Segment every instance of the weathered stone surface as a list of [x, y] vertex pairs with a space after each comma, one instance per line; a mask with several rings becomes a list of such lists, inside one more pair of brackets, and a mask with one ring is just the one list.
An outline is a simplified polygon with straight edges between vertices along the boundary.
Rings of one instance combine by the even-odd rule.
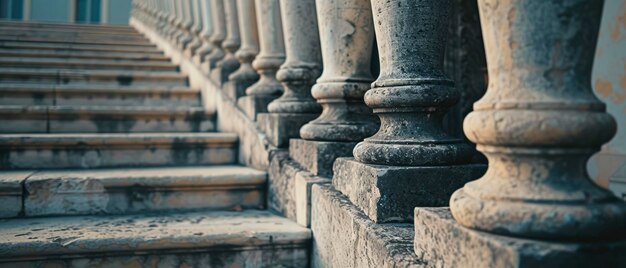
[[81, 52], [88, 52], [107, 53], [111, 52], [120, 53], [147, 53], [153, 55], [158, 55], [162, 53], [155, 46], [147, 47], [139, 46], [117, 45], [86, 44], [58, 43], [19, 42], [15, 41], [0, 41], [0, 45], [6, 49], [35, 49], [41, 51], [53, 51], [55, 52], [59, 50], [72, 53]]
[[224, 57], [218, 62], [213, 70], [211, 70], [211, 77], [215, 83], [216, 83], [220, 86], [228, 80], [230, 75], [239, 68], [240, 64], [235, 54], [241, 45], [238, 14], [237, 9], [236, 0], [224, 0], [224, 11], [226, 23], [226, 38], [222, 43], [222, 48], [224, 49], [225, 53]]
[[81, 59], [67, 58], [63, 59], [57, 58], [39, 58], [5, 57], [0, 57], [0, 66], [10, 67], [31, 68], [52, 68], [75, 69], [93, 69], [106, 70], [110, 69], [115, 70], [160, 71], [176, 71], [178, 67], [168, 62], [142, 60], [144, 61], [128, 60], [94, 59]]
[[27, 68], [14, 69], [12, 68], [0, 67], [0, 80], [3, 83], [21, 83], [26, 82], [31, 83], [64, 84], [62, 85], [75, 84], [84, 84], [89, 83], [95, 85], [109, 85], [128, 86], [133, 85], [147, 86], [151, 85], [166, 86], [186, 86], [186, 76], [177, 72], [157, 72], [135, 71], [105, 70], [62, 70]]
[[0, 235], [0, 267], [49, 267], [54, 265], [85, 266], [100, 265], [116, 267], [124, 266], [153, 267], [191, 266], [196, 267], [228, 267], [254, 264], [260, 267], [304, 267], [308, 264], [307, 255], [311, 235], [310, 231], [290, 221], [267, 212], [250, 210], [241, 212], [209, 212], [183, 213], [164, 215], [143, 215], [118, 217], [62, 217], [44, 220], [38, 219], [13, 220], [1, 222], [0, 227], [3, 231]]
[[238, 107], [243, 110], [246, 115], [250, 120], [255, 121], [257, 120], [257, 115], [263, 113], [267, 113], [267, 105], [278, 96], [266, 95], [247, 95], [249, 96], [244, 96], [238, 99], [237, 104]]
[[290, 159], [286, 150], [277, 150], [272, 152], [270, 159], [270, 164], [268, 170], [268, 208], [273, 210], [290, 219], [295, 221], [297, 218], [296, 210], [295, 181], [296, 174], [303, 170], [297, 164]]
[[259, 126], [267, 136], [269, 141], [273, 146], [281, 148], [288, 147], [290, 138], [299, 138], [299, 130], [301, 126], [316, 118], [317, 114], [305, 114], [265, 113], [257, 114], [257, 123]]
[[83, 170], [41, 171], [29, 176], [24, 185], [27, 194], [24, 202], [25, 216], [105, 214], [118, 214], [157, 211], [179, 211], [199, 209], [226, 210], [251, 209], [264, 209], [265, 197], [266, 173], [245, 167], [235, 166], [218, 166], [216, 167], [181, 167]]
[[381, 120], [380, 128], [376, 134], [366, 139], [355, 147], [354, 158], [363, 163], [396, 166], [434, 166], [455, 165], [469, 163], [474, 152], [473, 147], [464, 140], [450, 136], [443, 128], [443, 117], [447, 110], [458, 101], [459, 95], [454, 86], [454, 82], [445, 76], [443, 70], [447, 25], [449, 21], [450, 0], [423, 1], [401, 0], [394, 4], [379, 0], [372, 0], [375, 30], [379, 40], [387, 40], [378, 43], [381, 72], [378, 78], [372, 85], [372, 89], [365, 94], [365, 103], [374, 110]]
[[230, 94], [227, 92], [227, 96], [232, 96], [232, 99], [236, 100], [245, 94], [245, 89], [254, 84], [259, 78], [259, 76], [252, 66], [252, 63], [259, 51], [259, 41], [257, 29], [257, 23], [254, 0], [238, 0], [237, 5], [239, 24], [241, 36], [241, 46], [237, 51], [235, 55], [240, 64], [239, 68], [228, 77], [229, 81], [235, 83], [236, 94]]
[[484, 97], [474, 105], [474, 111], [467, 116], [464, 123], [464, 130], [469, 139], [478, 144], [477, 149], [485, 154], [489, 161], [489, 169], [484, 177], [468, 184], [453, 195], [450, 202], [450, 208], [455, 219], [463, 226], [497, 234], [540, 239], [583, 241], [611, 240], [626, 236], [626, 203], [607, 190], [600, 188], [590, 180], [585, 167], [589, 157], [614, 135], [616, 126], [615, 120], [605, 112], [605, 106], [592, 94], [590, 79], [602, 10], [603, 2], [578, 0], [563, 2], [550, 0], [533, 3], [517, 0], [503, 1], [480, 0], [479, 5], [489, 69], [489, 87]]
[[294, 188], [295, 192], [296, 221], [299, 224], [306, 227], [310, 227], [312, 214], [311, 215], [312, 197], [312, 189], [313, 185], [322, 184], [330, 184], [331, 180], [327, 178], [314, 176], [310, 173], [306, 171], [301, 171], [296, 173], [295, 178], [295, 184]]
[[226, 37], [226, 23], [224, 11], [224, 0], [214, 0], [210, 1], [211, 9], [211, 16], [213, 20], [213, 31], [210, 37], [210, 41], [212, 46], [212, 52], [205, 57], [203, 67], [203, 73], [208, 74], [212, 68], [215, 68], [216, 63], [221, 60], [224, 56], [224, 51], [222, 48], [222, 43]]
[[49, 169], [72, 168], [95, 168], [175, 165], [177, 166], [192, 165], [231, 164], [236, 162], [237, 155], [235, 147], [238, 138], [234, 134], [221, 133], [142, 133], [140, 134], [6, 134], [0, 136], [0, 169], [26, 169], [45, 168]]
[[35, 171], [4, 171], [0, 173], [0, 218], [16, 217], [22, 213], [23, 203], [23, 182]]
[[314, 236], [313, 251], [311, 262], [313, 267], [346, 267], [429, 267], [421, 261], [413, 254], [413, 226], [409, 224], [375, 224], [357, 208], [353, 206], [348, 199], [329, 185], [314, 185], [312, 191], [312, 211], [311, 228]]
[[215, 126], [213, 120], [214, 114], [207, 113], [203, 108], [197, 107], [140, 107], [93, 106], [89, 107], [79, 106], [0, 106], [0, 133], [120, 133], [143, 132], [185, 132], [196, 131], [200, 132], [215, 131]]
[[335, 161], [333, 169], [334, 173], [333, 180], [334, 187], [348, 197], [353, 204], [358, 207], [376, 223], [397, 222], [413, 222], [413, 211], [415, 207], [426, 207], [447, 206], [453, 192], [468, 182], [477, 179], [485, 173], [486, 166], [481, 164], [450, 166], [418, 166], [412, 167], [375, 165], [362, 163], [350, 158], [340, 158]]
[[290, 139], [289, 148], [290, 157], [292, 158], [314, 175], [324, 177], [331, 178], [333, 173], [333, 164], [335, 160], [340, 157], [351, 157], [353, 149], [357, 142], [340, 142], [318, 141], [312, 141], [300, 139]]
[[415, 208], [415, 253], [430, 267], [622, 267], [626, 265], [626, 240], [609, 243], [585, 243], [532, 240], [495, 235], [465, 228], [455, 222], [448, 208]]
[[316, 119], [303, 126], [300, 131], [301, 137], [306, 140], [358, 142], [375, 133], [378, 128], [378, 119], [371, 114], [371, 110], [363, 103], [363, 95], [370, 87], [370, 83], [374, 80], [371, 71], [371, 61], [374, 39], [374, 33], [370, 0], [317, 0], [316, 5], [321, 49], [323, 61], [323, 71], [312, 90], [312, 95], [323, 108], [321, 115]]

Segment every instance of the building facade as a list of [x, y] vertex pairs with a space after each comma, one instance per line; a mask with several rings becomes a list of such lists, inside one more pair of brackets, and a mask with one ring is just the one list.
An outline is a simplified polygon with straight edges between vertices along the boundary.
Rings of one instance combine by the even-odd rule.
[[127, 24], [129, 19], [131, 0], [0, 0], [0, 19], [5, 19], [27, 21], [76, 23], [105, 24]]

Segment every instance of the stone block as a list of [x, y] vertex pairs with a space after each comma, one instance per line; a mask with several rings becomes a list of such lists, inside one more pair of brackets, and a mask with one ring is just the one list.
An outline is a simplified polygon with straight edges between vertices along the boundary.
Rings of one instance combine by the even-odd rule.
[[454, 191], [464, 186], [465, 183], [478, 178], [486, 172], [486, 165], [478, 164], [451, 166], [425, 166], [421, 167], [405, 166], [388, 166], [365, 164], [359, 162], [351, 158], [340, 158], [335, 161], [333, 169], [335, 174], [333, 178], [333, 184], [335, 188], [347, 196], [355, 205], [361, 209], [374, 221], [378, 223], [393, 222], [413, 222], [413, 208], [418, 207], [432, 207], [447, 206], [451, 196]]
[[267, 136], [270, 143], [276, 147], [288, 147], [290, 138], [299, 138], [299, 131], [301, 126], [314, 119], [319, 115], [315, 114], [304, 114], [262, 113], [257, 115], [257, 123]]
[[559, 241], [543, 241], [517, 238], [495, 235], [469, 229], [459, 225], [453, 218], [448, 208], [415, 208], [415, 248], [415, 252], [419, 258], [428, 263], [428, 267], [626, 267], [626, 241], [582, 243]]
[[344, 196], [330, 185], [313, 185], [312, 190], [312, 212], [311, 227], [314, 238], [311, 260], [311, 267], [339, 267], [343, 268], [378, 267], [426, 267], [413, 253], [413, 243], [414, 231], [411, 224], [375, 224]]
[[296, 174], [302, 170], [299, 166], [290, 159], [286, 150], [277, 150], [272, 152], [270, 159], [270, 163], [268, 171], [268, 208], [272, 209], [287, 218], [294, 221], [296, 220], [296, 213], [295, 178]]
[[232, 101], [235, 102], [241, 97], [245, 96], [245, 90], [255, 82], [256, 81], [229, 80], [225, 83], [223, 89], [224, 94]]
[[296, 219], [297, 223], [301, 225], [306, 227], [310, 227], [311, 219], [311, 199], [312, 201], [311, 192], [312, 186], [318, 184], [330, 184], [331, 180], [327, 178], [313, 176], [310, 172], [302, 171], [296, 174], [295, 179], [295, 187], [294, 185], [295, 193]]
[[354, 142], [315, 141], [299, 139], [291, 139], [290, 141], [289, 148], [290, 156], [315, 176], [332, 177], [333, 171], [332, 172], [333, 162], [340, 157], [351, 157], [353, 148], [358, 143]]
[[252, 96], [246, 96], [239, 98], [237, 102], [238, 106], [242, 109], [249, 119], [256, 121], [257, 114], [263, 113], [267, 113], [267, 107], [270, 102], [274, 100], [278, 96], [263, 96], [256, 95]]
[[0, 218], [5, 218], [18, 216], [22, 212], [23, 200], [23, 183], [28, 177], [34, 173], [34, 171], [6, 171], [1, 173], [0, 174]]

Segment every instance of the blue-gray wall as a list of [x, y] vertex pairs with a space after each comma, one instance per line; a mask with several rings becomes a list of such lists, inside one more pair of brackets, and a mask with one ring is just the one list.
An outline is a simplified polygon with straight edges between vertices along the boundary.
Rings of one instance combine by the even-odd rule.
[[31, 6], [30, 21], [40, 21], [63, 22], [68, 22], [69, 14], [69, 0], [31, 0]]
[[131, 0], [109, 0], [108, 23], [111, 24], [128, 24], [131, 7]]

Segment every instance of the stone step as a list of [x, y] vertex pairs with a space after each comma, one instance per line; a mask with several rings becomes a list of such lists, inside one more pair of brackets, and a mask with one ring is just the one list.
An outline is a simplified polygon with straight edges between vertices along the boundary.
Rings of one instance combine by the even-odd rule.
[[119, 106], [0, 106], [0, 133], [127, 133], [140, 132], [144, 133], [153, 132], [207, 132], [215, 130], [214, 119], [214, 114], [208, 112], [201, 107], [165, 107]]
[[153, 47], [154, 45], [150, 43], [146, 40], [142, 42], [134, 41], [114, 40], [100, 39], [78, 38], [47, 37], [25, 36], [4, 36], [0, 35], [0, 41], [6, 41], [29, 42], [45, 43], [60, 44], [81, 44], [108, 45], [119, 45], [135, 47], [141, 48], [144, 47]]
[[239, 212], [223, 212], [219, 211], [117, 216], [83, 216], [0, 220], [0, 267], [175, 267], [308, 267], [308, 252], [311, 236], [310, 230], [286, 219], [266, 211], [246, 210]]
[[62, 23], [52, 22], [38, 22], [16, 21], [0, 21], [0, 27], [10, 27], [24, 29], [56, 29], [75, 30], [100, 31], [112, 33], [123, 32], [129, 32], [138, 33], [133, 27], [126, 25], [108, 25], [96, 24], [98, 25], [90, 24]]
[[241, 166], [230, 166], [133, 168], [81, 170], [37, 171], [28, 175], [27, 179], [13, 182], [24, 186], [23, 204], [14, 204], [25, 209], [19, 215], [24, 216], [118, 214], [139, 213], [158, 211], [190, 211], [200, 209], [221, 210], [264, 209], [264, 193], [267, 176], [265, 172]]
[[93, 85], [102, 84], [127, 86], [134, 85], [149, 85], [172, 86], [187, 86], [187, 76], [177, 72], [153, 71], [131, 71], [109, 70], [79, 70], [20, 68], [0, 67], [0, 83], [36, 83], [59, 84], [63, 85], [70, 84], [84, 84], [88, 83]]
[[64, 58], [97, 59], [120, 60], [145, 61], [158, 62], [170, 62], [170, 59], [164, 55], [155, 53], [125, 52], [108, 52], [104, 53], [95, 51], [86, 51], [64, 50], [59, 49], [57, 50], [22, 49], [16, 49], [0, 48], [0, 57], [40, 58]]
[[4, 27], [0, 26], [0, 31], [3, 35], [18, 36], [46, 36], [44, 37], [52, 36], [75, 37], [96, 37], [114, 39], [129, 39], [146, 41], [147, 39], [142, 35], [138, 33], [134, 32], [123, 32], [112, 34], [106, 31], [94, 31], [58, 29], [54, 28], [38, 29], [32, 29], [16, 27]]
[[47, 105], [51, 106], [55, 105], [62, 106], [155, 106], [178, 107], [200, 107], [202, 104], [199, 90], [192, 89], [185, 87], [166, 87], [160, 86], [138, 87], [104, 86], [91, 85], [87, 84], [83, 85], [24, 84], [0, 84], [0, 105]]
[[21, 169], [73, 169], [98, 168], [173, 166], [190, 166], [234, 164], [237, 160], [237, 135], [229, 133], [133, 133], [129, 134], [115, 133], [106, 134], [0, 134], [0, 170]]
[[168, 62], [159, 61], [155, 62], [151, 61], [135, 61], [121, 60], [99, 59], [77, 59], [67, 58], [63, 59], [55, 58], [32, 58], [0, 57], [0, 66], [7, 67], [34, 68], [38, 69], [49, 68], [74, 69], [92, 69], [107, 70], [111, 69], [118, 70], [144, 70], [167, 71], [178, 71], [178, 66]]
[[26, 42], [6, 41], [0, 41], [0, 48], [9, 49], [25, 49], [48, 50], [57, 51], [59, 50], [101, 52], [101, 53], [118, 52], [127, 52], [136, 53], [153, 54], [164, 55], [157, 47], [143, 47], [119, 45], [110, 45], [88, 44], [47, 43]]
[[21, 40], [19, 38], [47, 39], [46, 41], [54, 40], [57, 41], [89, 41], [112, 42], [135, 42], [143, 44], [150, 44], [150, 40], [140, 35], [113, 35], [105, 33], [95, 33], [73, 32], [60, 32], [51, 30], [39, 31], [24, 31], [4, 30], [0, 27], [0, 34], [1, 38], [6, 40], [11, 39]]

